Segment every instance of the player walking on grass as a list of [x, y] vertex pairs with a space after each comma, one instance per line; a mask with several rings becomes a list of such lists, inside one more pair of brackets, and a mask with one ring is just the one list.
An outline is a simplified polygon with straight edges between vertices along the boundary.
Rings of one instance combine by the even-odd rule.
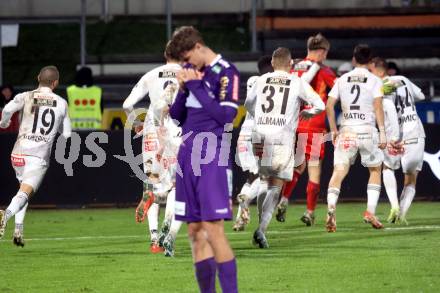
[[[295, 163], [300, 165], [295, 167], [292, 180], [285, 183], [282, 192], [282, 196], [277, 209], [276, 219], [281, 222], [285, 221], [288, 203], [294, 189], [300, 177], [307, 167], [309, 180], [306, 188], [307, 198], [307, 210], [301, 218], [302, 222], [309, 226], [313, 225], [315, 220], [314, 209], [315, 211], [320, 190], [320, 182], [322, 161], [324, 157], [325, 145], [324, 136], [326, 132], [325, 111], [309, 119], [302, 119], [300, 118], [296, 135], [298, 144], [305, 144], [305, 151], [301, 150], [305, 155], [305, 160]], [[325, 104], [326, 103], [328, 90], [332, 88], [337, 77], [330, 67], [323, 65], [330, 47], [329, 41], [320, 34], [309, 37], [307, 44], [308, 53], [306, 58], [294, 65], [292, 72], [308, 82], [319, 95]], [[306, 109], [311, 106], [306, 104], [301, 108]], [[301, 143], [304, 138], [305, 142]]]
[[[262, 147], [263, 151], [259, 165], [259, 171], [261, 175], [267, 176], [268, 186], [267, 194], [262, 206], [262, 213], [258, 229], [253, 234], [254, 243], [261, 248], [269, 248], [265, 234], [279, 200], [280, 190], [286, 180], [291, 180], [294, 166], [294, 138], [299, 116], [307, 119], [323, 111], [325, 106], [317, 93], [302, 79], [289, 73], [292, 65], [291, 52], [286, 48], [278, 48], [273, 52], [272, 59], [273, 72], [265, 74], [259, 77], [251, 93], [246, 100], [245, 105], [250, 114], [255, 117], [255, 141], [260, 142], [254, 146], [258, 148]], [[312, 106], [300, 112], [301, 99]]]
[[[253, 199], [257, 197], [257, 203], [260, 216], [261, 212], [261, 205], [264, 200], [264, 196], [267, 190], [267, 183], [264, 179], [259, 177], [258, 173], [258, 163], [255, 157], [252, 144], [252, 135], [255, 125], [254, 117], [247, 111], [245, 119], [241, 127], [237, 144], [237, 151], [239, 164], [244, 172], [249, 171], [248, 177], [240, 192], [237, 196], [238, 203], [239, 203], [236, 220], [233, 226], [233, 231], [243, 231], [245, 227], [250, 221], [250, 215], [249, 206]], [[265, 55], [260, 58], [258, 62], [258, 69], [260, 74], [264, 74], [273, 71], [270, 55]], [[251, 76], [247, 82], [247, 95], [250, 93], [252, 88], [255, 84], [259, 76]]]
[[232, 178], [231, 163], [229, 159], [230, 143], [227, 138], [232, 127], [233, 120], [236, 115], [238, 106], [239, 73], [234, 66], [206, 46], [199, 32], [193, 27], [180, 27], [174, 32], [171, 43], [176, 53], [189, 65], [178, 74], [180, 91], [170, 110], [171, 117], [179, 121], [185, 138], [180, 147], [177, 160], [182, 172], [176, 176], [176, 192], [175, 215], [177, 219], [188, 223], [188, 234], [191, 245], [196, 277], [201, 292], [215, 292], [215, 280], [217, 271], [223, 292], [237, 292], [237, 271], [235, 257], [224, 232], [224, 221], [232, 218], [231, 196], [232, 188]]
[[[150, 252], [155, 253], [162, 253], [165, 245], [165, 256], [172, 256], [174, 252], [174, 241], [182, 223], [174, 219], [175, 179], [177, 150], [181, 140], [180, 135], [181, 131], [170, 118], [168, 114], [168, 107], [174, 100], [177, 93], [178, 85], [176, 77], [177, 72], [182, 68], [177, 57], [173, 56], [168, 43], [165, 49], [164, 56], [168, 63], [152, 70], [144, 75], [135, 86], [123, 104], [124, 110], [130, 113], [135, 105], [148, 94], [150, 99], [150, 105], [142, 128], [143, 138], [142, 149], [144, 170], [148, 178], [144, 185], [143, 195], [136, 211], [136, 221], [142, 222], [147, 215], [150, 233]], [[159, 203], [166, 200], [166, 207], [164, 221], [160, 233], [158, 233]]]
[[58, 130], [66, 138], [71, 136], [71, 127], [66, 100], [52, 92], [58, 86], [59, 78], [58, 69], [54, 66], [46, 66], [41, 69], [38, 77], [39, 87], [35, 90], [18, 94], [3, 109], [0, 128], [8, 128], [11, 116], [16, 112], [22, 111], [22, 117], [18, 136], [11, 155], [11, 161], [20, 185], [19, 190], [5, 211], [0, 211], [0, 239], [4, 235], [7, 222], [15, 214], [15, 228], [13, 236], [13, 243], [18, 246], [24, 246], [23, 226], [28, 202], [38, 189], [49, 166], [51, 149]]
[[[416, 111], [415, 102], [426, 99], [420, 88], [418, 87], [405, 77], [400, 75], [392, 76], [387, 76], [387, 65], [386, 61], [380, 58], [373, 58], [370, 66], [370, 70], [384, 81], [385, 88], [388, 89], [388, 93], [385, 97], [391, 101], [397, 111], [399, 126], [399, 131], [398, 135], [402, 142], [403, 146], [403, 154], [395, 155], [390, 155], [389, 152], [384, 152], [385, 156], [383, 171], [383, 179], [386, 191], [392, 207], [388, 219], [389, 222], [402, 222], [407, 224], [406, 217], [408, 211], [415, 194], [415, 190], [418, 172], [422, 170], [425, 141], [425, 134], [423, 125]], [[401, 164], [404, 175], [404, 186], [400, 198], [400, 207], [397, 197], [397, 185], [394, 171], [400, 168]], [[392, 153], [396, 152], [391, 147]]]
[[[368, 65], [371, 59], [371, 51], [367, 45], [359, 45], [355, 47], [353, 60], [355, 68], [338, 79], [330, 92], [326, 108], [333, 142], [335, 147], [334, 156], [334, 169], [329, 184], [327, 197], [328, 211], [326, 226], [328, 232], [336, 232], [336, 205], [342, 182], [346, 176], [358, 153], [360, 153], [362, 165], [368, 168], [370, 175], [367, 190], [368, 201], [367, 210], [364, 214], [364, 219], [377, 229], [383, 228], [383, 226], [375, 215], [381, 187], [381, 170], [383, 158], [383, 150], [386, 145], [386, 138], [384, 124], [384, 116], [382, 102], [383, 93], [382, 86], [382, 80], [368, 71]], [[334, 106], [339, 99], [341, 101], [342, 115], [341, 129], [337, 130]], [[377, 121], [379, 134], [375, 126]]]

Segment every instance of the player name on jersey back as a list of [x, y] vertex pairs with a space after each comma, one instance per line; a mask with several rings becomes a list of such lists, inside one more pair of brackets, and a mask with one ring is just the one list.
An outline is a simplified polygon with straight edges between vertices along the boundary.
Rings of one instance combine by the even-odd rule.
[[176, 78], [177, 75], [175, 71], [160, 71], [158, 75], [160, 79], [161, 78]]
[[283, 85], [289, 86], [291, 81], [290, 79], [277, 77], [268, 77], [266, 81], [266, 84]]

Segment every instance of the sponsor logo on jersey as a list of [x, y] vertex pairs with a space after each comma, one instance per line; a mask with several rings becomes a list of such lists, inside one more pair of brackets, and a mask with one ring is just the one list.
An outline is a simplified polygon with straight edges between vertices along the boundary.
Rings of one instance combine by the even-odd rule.
[[13, 166], [20, 167], [26, 166], [25, 165], [25, 161], [23, 157], [19, 157], [11, 156], [11, 161]]
[[159, 72], [159, 78], [176, 78], [176, 72], [172, 71], [162, 71], [164, 72]]
[[364, 76], [349, 76], [347, 80], [347, 82], [350, 82], [365, 83], [367, 82], [368, 78]]
[[269, 117], [265, 116], [267, 117], [259, 117], [257, 123], [259, 125], [265, 125], [280, 126], [284, 126], [286, 123], [286, 118], [276, 117], [278, 118], [273, 117]]
[[287, 78], [279, 77], [268, 77], [266, 81], [267, 84], [282, 85], [289, 86], [291, 80]]
[[229, 78], [226, 76], [222, 76], [220, 80], [220, 89], [219, 96], [220, 100], [224, 100], [226, 96], [227, 92], [227, 88], [229, 83]]
[[218, 74], [219, 74], [221, 70], [221, 66], [217, 64], [218, 65], [214, 65], [211, 70], [215, 73]]
[[45, 137], [41, 135], [29, 135], [25, 134], [20, 137], [22, 138], [36, 142], [44, 142], [48, 143], [49, 142], [49, 138]]
[[57, 101], [49, 97], [42, 97], [34, 96], [33, 101], [33, 105], [36, 106], [57, 107]]

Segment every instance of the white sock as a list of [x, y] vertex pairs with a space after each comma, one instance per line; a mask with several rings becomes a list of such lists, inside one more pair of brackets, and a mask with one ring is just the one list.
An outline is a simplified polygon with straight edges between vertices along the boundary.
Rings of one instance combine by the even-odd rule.
[[266, 232], [268, 226], [272, 218], [273, 213], [278, 203], [281, 190], [281, 188], [277, 186], [269, 186], [267, 192], [267, 194], [264, 201], [262, 205], [262, 213], [259, 228], [263, 233]]
[[168, 235], [170, 235], [174, 238], [172, 239], [176, 239], [176, 237], [179, 231], [182, 224], [182, 221], [181, 221], [174, 219], [173, 219], [171, 223], [170, 230]]
[[261, 222], [261, 218], [263, 206], [267, 193], [267, 182], [265, 181], [260, 180], [260, 184], [258, 193], [257, 198], [257, 206], [259, 219], [259, 223]]
[[236, 218], [237, 221], [239, 219], [241, 215], [241, 212], [242, 208], [240, 203], [238, 206]]
[[383, 175], [383, 182], [385, 187], [386, 193], [390, 202], [392, 208], [394, 209], [399, 208], [399, 204], [397, 196], [397, 184], [394, 172], [394, 170], [388, 169], [384, 169], [382, 173]]
[[252, 183], [250, 187], [250, 189], [248, 195], [248, 200], [249, 202], [253, 200], [258, 194], [260, 186], [260, 178], [256, 178]]
[[250, 191], [251, 183], [250, 185], [247, 181], [242, 187], [240, 193], [240, 194], [244, 194], [248, 195], [249, 193], [249, 189]]
[[28, 200], [28, 196], [25, 192], [21, 191], [18, 191], [16, 195], [12, 198], [11, 202], [7, 208], [5, 212], [5, 220], [6, 222], [13, 216], [17, 213], [27, 204]]
[[24, 227], [24, 218], [27, 210], [28, 204], [27, 202], [26, 204], [19, 212], [15, 214], [15, 230], [17, 230], [21, 232], [22, 234]]
[[157, 238], [158, 223], [159, 209], [159, 204], [155, 203], [153, 203], [150, 207], [147, 214], [148, 218], [148, 222], [150, 233], [151, 239], [156, 238]]
[[334, 211], [336, 208], [336, 206], [340, 192], [340, 189], [336, 188], [330, 187], [327, 192], [327, 196], [328, 210], [330, 211]]
[[174, 212], [175, 194], [175, 188], [172, 188], [170, 192], [168, 193], [167, 198], [166, 206], [165, 210], [164, 221], [168, 221], [171, 223], [172, 220], [174, 216]]
[[280, 204], [288, 204], [289, 199], [283, 196], [282, 196], [280, 200]]
[[413, 185], [408, 185], [403, 188], [401, 196], [400, 209], [400, 214], [402, 218], [405, 218], [408, 211], [415, 196], [415, 186]]
[[368, 184], [367, 187], [367, 199], [368, 197], [367, 206], [367, 211], [373, 214], [375, 214], [375, 213], [379, 198], [381, 189], [381, 185], [373, 184]]

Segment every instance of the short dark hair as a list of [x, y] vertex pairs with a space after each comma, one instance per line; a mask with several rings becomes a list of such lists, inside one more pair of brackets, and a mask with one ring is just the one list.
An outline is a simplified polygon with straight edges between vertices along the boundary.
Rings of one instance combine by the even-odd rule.
[[354, 51], [353, 55], [356, 62], [357, 63], [362, 65], [367, 64], [369, 63], [372, 57], [372, 55], [370, 47], [366, 44], [358, 44], [354, 49]]
[[318, 35], [311, 36], [308, 38], [307, 43], [307, 49], [311, 51], [321, 49], [327, 50], [327, 52], [330, 48], [330, 44], [328, 40], [320, 33], [316, 34]]
[[290, 66], [290, 62], [292, 58], [291, 59], [291, 54], [289, 49], [284, 47], [279, 47], [273, 52], [272, 57], [272, 63], [274, 67], [283, 66]]
[[373, 57], [370, 62], [373, 64], [375, 68], [379, 68], [385, 70], [385, 72], [388, 68], [388, 64], [385, 59], [384, 59], [380, 57]]
[[59, 72], [56, 66], [50, 65], [51, 66], [46, 66], [41, 69], [38, 76], [38, 81], [40, 85], [45, 86], [51, 86], [53, 82], [59, 80]]
[[173, 43], [170, 41], [172, 40], [168, 41], [165, 47], [164, 54], [164, 58], [167, 60], [173, 60], [178, 61], [180, 58], [176, 51], [174, 47], [174, 43]]
[[395, 71], [395, 75], [400, 75], [400, 70], [396, 63], [392, 61], [390, 63], [389, 61], [387, 65], [388, 69], [394, 69]]
[[273, 72], [273, 68], [271, 64], [271, 62], [272, 56], [268, 55], [265, 55], [260, 57], [257, 64], [258, 68], [259, 74], [262, 75], [269, 72]]
[[202, 45], [206, 45], [205, 44], [202, 37], [200, 33], [197, 29], [192, 26], [181, 26], [175, 30], [172, 36], [171, 43], [173, 50], [172, 54], [179, 57], [179, 61], [183, 59], [182, 55], [186, 52], [192, 50], [196, 45], [198, 43]]

